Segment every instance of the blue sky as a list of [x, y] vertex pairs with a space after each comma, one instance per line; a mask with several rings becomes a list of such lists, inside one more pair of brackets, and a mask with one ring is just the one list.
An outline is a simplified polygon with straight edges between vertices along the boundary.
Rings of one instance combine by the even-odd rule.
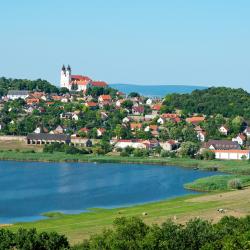
[[105, 80], [111, 83], [169, 84], [221, 85], [250, 89], [250, 0], [209, 0], [205, 1], [195, 0], [136, 0], [119, 1], [115, 0], [45, 0], [41, 1], [23, 0], [9, 0], [0, 2], [0, 76], [35, 79], [44, 78], [58, 85], [61, 64], [70, 64], [74, 74], [84, 74], [98, 80]]

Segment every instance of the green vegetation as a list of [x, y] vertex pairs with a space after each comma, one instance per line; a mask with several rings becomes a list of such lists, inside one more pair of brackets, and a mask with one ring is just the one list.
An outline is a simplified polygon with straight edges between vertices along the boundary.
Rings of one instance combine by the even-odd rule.
[[216, 176], [212, 176], [204, 178], [200, 178], [200, 179], [193, 181], [195, 182], [185, 184], [185, 188], [186, 188], [199, 191], [223, 191], [235, 189], [240, 189], [249, 185], [250, 183], [250, 176], [228, 175], [218, 175]]
[[28, 230], [20, 228], [17, 232], [13, 232], [9, 230], [4, 229], [0, 229], [0, 249], [3, 250], [9, 250], [13, 249], [24, 250], [52, 250], [69, 249], [69, 244], [67, 239], [64, 235], [60, 235], [54, 232], [49, 233], [45, 232], [38, 233], [35, 229], [32, 229]]
[[10, 90], [23, 90], [34, 91], [32, 90], [39, 91], [43, 91], [46, 93], [59, 93], [59, 89], [50, 83], [45, 80], [38, 79], [36, 80], [19, 79], [15, 79], [2, 77], [0, 79], [0, 97], [6, 95], [9, 89]]
[[189, 94], [175, 94], [167, 95], [165, 99], [164, 104], [172, 110], [181, 109], [185, 114], [189, 114], [196, 113], [208, 115], [220, 114], [226, 117], [241, 116], [246, 118], [250, 118], [250, 94], [242, 89], [234, 89], [223, 87], [214, 87], [203, 90], [196, 90]]
[[47, 213], [43, 213], [40, 215], [48, 217], [49, 218], [55, 218], [62, 217], [64, 214], [60, 212], [45, 212]]
[[98, 249], [115, 249], [154, 250], [158, 249], [175, 250], [206, 250], [211, 249], [215, 250], [228, 249], [233, 250], [246, 249], [250, 249], [250, 216], [240, 219], [232, 217], [224, 217], [216, 224], [200, 219], [194, 219], [187, 222], [185, 226], [175, 223], [170, 220], [168, 220], [159, 226], [156, 225], [150, 226], [146, 224], [140, 219], [136, 217], [128, 218], [117, 218], [114, 222], [114, 229], [104, 231], [100, 234], [93, 236], [82, 244], [73, 249], [77, 249], [93, 250]]

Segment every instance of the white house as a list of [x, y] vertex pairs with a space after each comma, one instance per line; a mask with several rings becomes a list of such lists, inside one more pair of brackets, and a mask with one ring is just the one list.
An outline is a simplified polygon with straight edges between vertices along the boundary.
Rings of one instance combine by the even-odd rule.
[[211, 150], [215, 153], [215, 157], [216, 159], [227, 160], [242, 160], [244, 159], [249, 160], [250, 156], [250, 150]]
[[228, 135], [229, 130], [226, 126], [223, 125], [219, 128], [219, 132], [224, 135]]
[[199, 141], [204, 142], [206, 138], [206, 132], [204, 131], [198, 131], [197, 133], [197, 137]]
[[128, 147], [131, 147], [137, 149], [146, 149], [147, 147], [143, 142], [142, 140], [131, 140], [121, 139], [120, 141], [119, 139], [115, 145], [116, 150], [117, 148], [124, 149]]
[[41, 127], [37, 127], [34, 131], [33, 133], [40, 134], [42, 131]]
[[164, 124], [165, 120], [165, 119], [161, 117], [157, 120], [157, 124], [158, 123], [162, 125]]
[[152, 106], [153, 100], [149, 98], [148, 98], [146, 102], [146, 104], [150, 106], [151, 104]]
[[247, 127], [244, 131], [245, 135], [246, 133], [247, 138], [250, 138], [250, 127]]
[[246, 140], [246, 136], [244, 134], [240, 134], [234, 138], [232, 138], [232, 141], [234, 141], [238, 143], [238, 144], [242, 146], [242, 144], [243, 146]]
[[21, 99], [25, 99], [29, 96], [29, 92], [25, 90], [9, 90], [7, 94], [7, 98], [11, 100], [15, 100], [20, 98]]

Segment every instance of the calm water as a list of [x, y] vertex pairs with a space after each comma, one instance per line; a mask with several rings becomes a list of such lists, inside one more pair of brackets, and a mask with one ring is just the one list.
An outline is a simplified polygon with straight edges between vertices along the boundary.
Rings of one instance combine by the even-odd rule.
[[117, 83], [119, 84], [113, 84], [110, 86], [116, 88], [125, 93], [128, 94], [132, 92], [137, 92], [141, 94], [141, 95], [153, 97], [164, 97], [168, 94], [174, 93], [178, 93], [182, 94], [186, 93], [190, 93], [194, 90], [199, 89], [206, 89], [207, 87], [202, 86], [182, 85], [158, 85], [154, 84], [146, 85], [126, 84], [121, 84]]
[[19, 221], [29, 221], [43, 218], [40, 213], [51, 211], [61, 211], [67, 213], [78, 213], [84, 211], [89, 208], [97, 207], [108, 208], [126, 206], [142, 203], [150, 202], [188, 194], [195, 192], [183, 189], [183, 184], [198, 178], [215, 175], [215, 172], [208, 172], [191, 170], [178, 167], [168, 167], [152, 165], [122, 164], [105, 164], [83, 163], [48, 163], [26, 162], [0, 161], [0, 223], [11, 223]]

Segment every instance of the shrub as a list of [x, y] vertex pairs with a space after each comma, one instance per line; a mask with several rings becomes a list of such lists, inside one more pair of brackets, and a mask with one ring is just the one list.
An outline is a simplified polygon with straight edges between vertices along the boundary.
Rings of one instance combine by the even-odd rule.
[[236, 178], [234, 179], [232, 179], [228, 181], [228, 188], [235, 189], [242, 189], [242, 184], [240, 179]]

